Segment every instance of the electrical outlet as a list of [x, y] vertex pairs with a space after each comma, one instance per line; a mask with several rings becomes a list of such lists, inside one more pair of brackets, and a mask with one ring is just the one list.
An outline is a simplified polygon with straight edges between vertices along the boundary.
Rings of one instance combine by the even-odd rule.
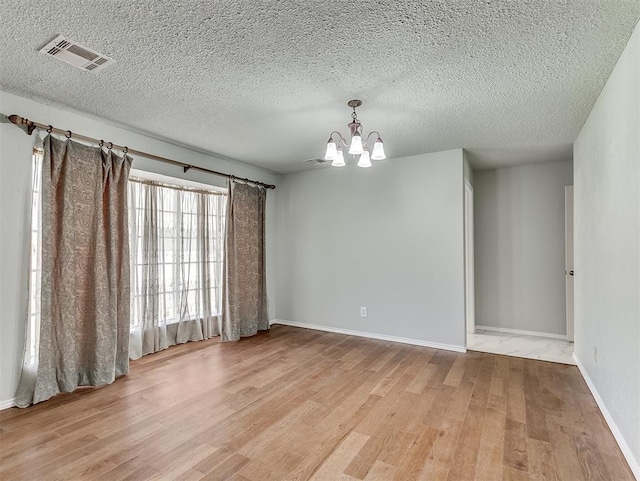
[[360, 316], [362, 317], [366, 317], [368, 316], [368, 312], [367, 307], [361, 307], [360, 310]]
[[597, 364], [598, 358], [597, 359], [598, 354], [598, 351], [596, 346], [594, 346], [593, 352], [594, 360]]

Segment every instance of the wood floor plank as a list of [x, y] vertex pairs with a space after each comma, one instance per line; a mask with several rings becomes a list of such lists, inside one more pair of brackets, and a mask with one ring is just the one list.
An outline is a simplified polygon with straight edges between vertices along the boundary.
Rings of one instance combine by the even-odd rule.
[[176, 346], [132, 362], [129, 374], [102, 388], [83, 388], [29, 408], [0, 410], [0, 479], [15, 481], [215, 480], [240, 481], [353, 481], [432, 480], [630, 481], [634, 478], [577, 367], [475, 352], [459, 353], [276, 325], [269, 331], [231, 344], [215, 339]]
[[[404, 392], [397, 400], [388, 412], [386, 417], [377, 433], [384, 436], [384, 440], [383, 445], [378, 455], [378, 459], [392, 465], [399, 466], [407, 451], [413, 442], [415, 442], [419, 432], [423, 430], [424, 426], [420, 422], [421, 405], [418, 401], [419, 396], [412, 393]], [[422, 406], [422, 410], [426, 410], [426, 406]]]
[[389, 465], [381, 461], [376, 461], [372, 468], [366, 476], [365, 481], [387, 481], [394, 478], [397, 471], [396, 467]]
[[407, 388], [407, 391], [419, 394], [423, 392], [427, 386], [431, 378], [436, 370], [436, 366], [427, 362], [417, 374], [412, 382]]
[[576, 450], [578, 457], [585, 479], [613, 479], [609, 473], [603, 460], [594, 442], [584, 435], [575, 435], [572, 436], [574, 444], [576, 445]]
[[564, 426], [556, 421], [553, 416], [547, 416], [548, 425], [548, 429], [555, 469], [559, 480], [572, 479], [576, 481], [581, 481], [585, 479], [583, 475], [582, 470], [571, 434], [569, 434]]
[[228, 458], [205, 476], [200, 479], [203, 481], [226, 481], [246, 464], [251, 460], [238, 453], [235, 453]]
[[452, 459], [454, 455], [457, 444], [460, 438], [462, 422], [449, 418], [445, 418], [439, 429], [438, 436], [434, 442], [430, 452], [426, 459], [422, 470], [418, 479], [423, 481], [440, 480], [446, 480], [449, 472], [452, 467]]
[[370, 395], [364, 403], [356, 409], [349, 418], [334, 426], [329, 430], [323, 429], [324, 436], [317, 436], [321, 433], [316, 432], [315, 442], [311, 443], [313, 447], [309, 455], [290, 473], [282, 481], [308, 480], [317, 470], [327, 457], [331, 455], [335, 449], [339, 446], [343, 439], [348, 436], [357, 424], [370, 413], [380, 398], [374, 395]]
[[468, 411], [469, 405], [474, 389], [476, 386], [475, 382], [469, 381], [465, 381], [458, 385], [454, 397], [448, 407], [447, 412], [447, 416], [451, 417], [460, 421], [464, 421]]
[[553, 461], [551, 443], [529, 438], [527, 441], [527, 449], [529, 464], [529, 478], [533, 481], [556, 481], [557, 479], [556, 472]]
[[365, 479], [376, 463], [380, 462], [378, 458], [385, 439], [384, 434], [371, 436], [356, 455], [347, 466], [343, 472], [358, 479]]
[[527, 473], [528, 469], [527, 442], [527, 432], [525, 424], [507, 418], [505, 427], [503, 463], [506, 468], [512, 468]]
[[538, 376], [537, 366], [533, 363], [526, 363], [524, 369], [524, 386], [526, 413], [527, 437], [533, 439], [545, 442], [549, 441], [543, 400], [540, 395], [541, 388]]
[[278, 439], [284, 436], [310, 413], [317, 409], [317, 405], [314, 401], [306, 400], [299, 405], [292, 409], [282, 418], [268, 429], [261, 433], [250, 438], [238, 451], [250, 458], [257, 457], [266, 450]]
[[[213, 454], [218, 449], [205, 444], [197, 445], [188, 444], [187, 451], [178, 456], [172, 453], [163, 453], [156, 458], [149, 461], [149, 465], [157, 470], [157, 475], [152, 477], [153, 480], [172, 479], [178, 479], [187, 475], [188, 472], [195, 470], [191, 469], [202, 460]], [[201, 472], [197, 474], [201, 477]]]
[[444, 380], [443, 383], [450, 386], [457, 387], [462, 379], [463, 374], [465, 370], [466, 356], [458, 356], [454, 361], [452, 366]]
[[299, 465], [303, 461], [304, 456], [290, 450], [284, 449], [280, 446], [272, 446], [269, 450], [264, 452], [262, 455], [255, 457], [238, 471], [237, 474], [242, 476], [251, 481], [278, 481], [282, 479]]
[[425, 417], [424, 424], [433, 427], [441, 429], [449, 417], [447, 414], [449, 410], [456, 391], [456, 389], [450, 386], [447, 386], [442, 384], [437, 391], [436, 399], [435, 399], [431, 408]]
[[484, 411], [484, 406], [478, 402], [471, 402], [467, 411], [462, 427], [456, 450], [452, 459], [452, 466], [449, 472], [447, 479], [452, 481], [463, 480], [473, 480], [475, 476], [475, 472], [481, 439], [482, 429], [482, 423]]
[[351, 432], [328, 458], [321, 464], [319, 468], [311, 478], [311, 480], [320, 481], [331, 479], [337, 479], [343, 472], [353, 457], [353, 453], [360, 451], [369, 438], [365, 435], [355, 432]]
[[524, 424], [526, 423], [526, 408], [523, 371], [524, 360], [517, 358], [509, 358], [510, 367], [508, 376], [506, 380], [507, 384], [507, 413], [508, 419]]
[[504, 466], [503, 468], [502, 481], [528, 481], [529, 477], [527, 473], [515, 468]]
[[503, 407], [500, 407], [498, 403], [488, 403], [488, 407], [485, 409], [482, 422], [482, 432], [479, 445], [475, 473], [475, 477], [477, 481], [489, 481], [501, 478], [502, 474], [504, 443], [506, 416], [506, 399], [502, 398], [497, 398], [503, 401]]
[[421, 473], [427, 458], [435, 442], [439, 438], [440, 431], [434, 428], [425, 426], [414, 441], [411, 442], [407, 448], [401, 461], [398, 465], [397, 473], [394, 479], [397, 481], [404, 481], [417, 480]]

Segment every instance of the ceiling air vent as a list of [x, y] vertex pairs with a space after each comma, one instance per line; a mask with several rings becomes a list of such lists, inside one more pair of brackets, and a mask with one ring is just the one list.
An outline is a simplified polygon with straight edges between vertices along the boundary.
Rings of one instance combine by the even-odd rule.
[[61, 61], [78, 68], [89, 71], [98, 71], [116, 62], [109, 57], [77, 43], [69, 39], [59, 35], [40, 50], [41, 53], [55, 58]]

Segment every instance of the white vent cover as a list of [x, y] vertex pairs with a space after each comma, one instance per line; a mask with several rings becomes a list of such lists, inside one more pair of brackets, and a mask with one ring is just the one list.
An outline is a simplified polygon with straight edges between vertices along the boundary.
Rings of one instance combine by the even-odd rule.
[[69, 39], [59, 35], [40, 50], [40, 52], [80, 69], [90, 71], [98, 71], [116, 62], [109, 57], [77, 43]]

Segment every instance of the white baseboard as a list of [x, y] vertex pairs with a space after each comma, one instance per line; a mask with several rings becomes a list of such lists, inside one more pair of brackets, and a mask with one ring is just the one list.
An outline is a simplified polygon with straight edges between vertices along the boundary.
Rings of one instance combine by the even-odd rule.
[[465, 353], [467, 348], [461, 346], [453, 345], [413, 339], [404, 338], [374, 333], [346, 329], [320, 325], [297, 322], [278, 319], [270, 321], [270, 324], [280, 324], [290, 326], [336, 333], [387, 341], [433, 348]]
[[567, 339], [566, 335], [561, 334], [547, 333], [543, 332], [514, 329], [497, 327], [489, 326], [476, 325], [475, 328], [483, 330], [508, 333], [541, 337], [560, 339], [565, 340]]
[[10, 408], [15, 406], [15, 398], [14, 398], [3, 401], [0, 401], [0, 410], [2, 410]]
[[627, 444], [611, 415], [584, 367], [574, 352], [573, 358], [596, 402], [616, 441], [629, 465], [636, 479], [640, 481], [640, 460], [636, 459], [633, 452]]

